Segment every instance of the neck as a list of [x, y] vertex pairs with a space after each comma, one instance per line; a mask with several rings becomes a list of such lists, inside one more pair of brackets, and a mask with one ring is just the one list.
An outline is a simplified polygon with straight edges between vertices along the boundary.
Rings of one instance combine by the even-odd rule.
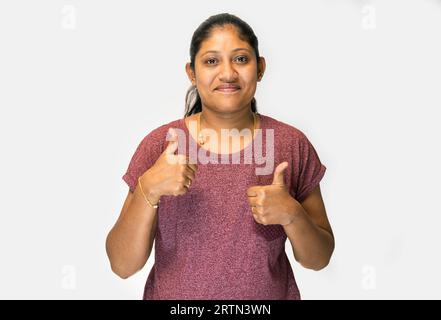
[[246, 108], [246, 109], [235, 112], [222, 113], [203, 108], [201, 114], [200, 120], [202, 128], [209, 128], [214, 130], [220, 134], [222, 129], [237, 129], [240, 131], [247, 128], [251, 129], [253, 128], [254, 120], [253, 113], [250, 108]]

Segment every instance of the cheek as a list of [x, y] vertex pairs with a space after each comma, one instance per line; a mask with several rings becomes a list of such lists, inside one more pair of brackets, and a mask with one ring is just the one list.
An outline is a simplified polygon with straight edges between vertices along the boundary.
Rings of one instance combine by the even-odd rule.
[[253, 83], [251, 84], [256, 85], [258, 78], [257, 72], [254, 70], [251, 71], [253, 72], [247, 73], [247, 81]]
[[208, 92], [212, 91], [212, 89], [215, 78], [214, 76], [208, 73], [201, 73], [197, 79], [197, 83], [198, 85], [199, 91]]
[[254, 94], [254, 91], [255, 93], [257, 87], [257, 83], [256, 78], [258, 77], [251, 77], [247, 79], [244, 79], [244, 83], [246, 84], [245, 92], [250, 94]]
[[250, 70], [246, 70], [248, 71], [242, 73], [242, 79], [243, 83], [245, 83], [248, 88], [248, 89], [252, 89], [256, 87], [257, 83], [257, 73], [255, 70], [255, 68], [250, 68]]

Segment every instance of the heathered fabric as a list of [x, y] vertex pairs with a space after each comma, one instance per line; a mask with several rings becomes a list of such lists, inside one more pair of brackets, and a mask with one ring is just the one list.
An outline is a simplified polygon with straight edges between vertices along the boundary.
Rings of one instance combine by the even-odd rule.
[[[212, 154], [218, 159], [219, 163], [198, 164], [195, 180], [187, 193], [179, 196], [162, 196], [158, 213], [158, 222], [155, 240], [155, 261], [146, 282], [143, 299], [261, 299], [265, 300], [278, 299], [300, 299], [300, 294], [285, 249], [286, 235], [281, 225], [263, 225], [256, 222], [253, 217], [245, 191], [253, 185], [267, 185], [272, 183], [274, 168], [283, 161], [288, 161], [289, 165], [284, 174], [291, 196], [301, 203], [312, 190], [318, 185], [326, 170], [309, 140], [299, 129], [268, 116], [260, 114], [262, 135], [262, 156], [266, 157], [266, 129], [274, 129], [274, 165], [270, 173], [265, 175], [256, 175], [255, 168], [266, 166], [256, 160], [247, 164], [244, 159], [245, 151], [254, 151], [254, 144], [250, 144], [234, 155], [240, 156], [240, 163], [220, 163], [220, 155]], [[182, 143], [180, 138], [177, 153], [189, 155], [189, 140], [193, 143], [199, 152], [200, 148], [191, 136], [183, 118], [161, 126], [151, 131], [139, 144], [123, 177], [132, 192], [136, 187], [138, 177], [154, 164], [167, 145], [167, 132], [170, 127], [183, 129], [186, 135], [186, 149], [181, 149]], [[256, 156], [262, 162], [262, 157]]]

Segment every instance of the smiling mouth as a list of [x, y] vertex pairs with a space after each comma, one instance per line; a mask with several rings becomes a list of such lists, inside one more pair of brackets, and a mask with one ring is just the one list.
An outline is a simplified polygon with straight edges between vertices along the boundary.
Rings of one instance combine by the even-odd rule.
[[235, 93], [239, 91], [241, 89], [236, 87], [237, 88], [220, 88], [215, 90], [218, 91], [222, 93], [230, 94], [231, 93]]

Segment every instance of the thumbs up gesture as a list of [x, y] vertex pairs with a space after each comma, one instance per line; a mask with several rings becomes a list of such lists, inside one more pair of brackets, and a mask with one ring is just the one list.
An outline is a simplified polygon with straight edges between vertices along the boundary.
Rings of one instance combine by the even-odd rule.
[[149, 198], [156, 203], [162, 195], [171, 195], [175, 196], [184, 194], [187, 192], [195, 178], [195, 174], [197, 170], [197, 164], [189, 164], [189, 160], [187, 156], [183, 155], [174, 155], [178, 147], [178, 138], [176, 133], [172, 127], [169, 131], [171, 138], [166, 148], [157, 160], [154, 165], [143, 174], [140, 180], [144, 189], [148, 190]]
[[264, 225], [275, 224], [285, 225], [289, 224], [293, 221], [296, 208], [299, 204], [289, 193], [288, 188], [284, 180], [284, 171], [288, 166], [288, 162], [285, 161], [279, 164], [275, 169], [272, 184], [263, 186], [253, 186], [247, 189], [247, 195], [253, 216], [256, 222]]

